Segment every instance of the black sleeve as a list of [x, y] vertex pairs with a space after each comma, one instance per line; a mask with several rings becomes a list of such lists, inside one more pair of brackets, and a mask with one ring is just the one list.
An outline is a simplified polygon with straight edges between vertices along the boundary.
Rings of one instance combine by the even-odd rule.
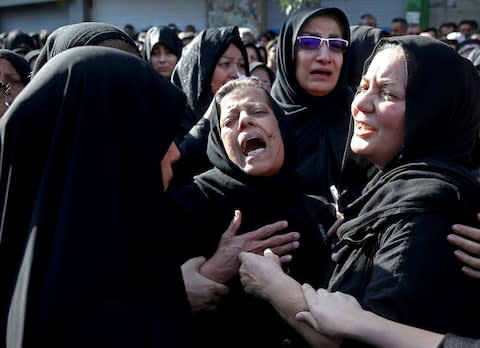
[[210, 121], [205, 118], [201, 118], [185, 136], [177, 144], [181, 154], [180, 160], [173, 165], [174, 174], [171, 187], [192, 182], [192, 177], [211, 168], [212, 166], [208, 158], [206, 151], [210, 126]]
[[471, 336], [478, 332], [478, 322], [471, 319], [477, 317], [480, 310], [478, 294], [480, 290], [479, 282], [464, 275], [461, 271], [462, 264], [454, 257], [454, 248], [447, 240], [447, 236], [451, 231], [452, 221], [438, 214], [423, 214], [415, 217], [405, 218], [389, 228], [379, 239], [380, 248], [373, 257], [373, 269], [361, 302], [364, 308], [395, 321], [438, 332], [454, 332], [464, 336]]
[[447, 334], [447, 336], [446, 334], [440, 343], [439, 342], [438, 348], [480, 348], [480, 340], [476, 340], [471, 338], [462, 337], [451, 334]]

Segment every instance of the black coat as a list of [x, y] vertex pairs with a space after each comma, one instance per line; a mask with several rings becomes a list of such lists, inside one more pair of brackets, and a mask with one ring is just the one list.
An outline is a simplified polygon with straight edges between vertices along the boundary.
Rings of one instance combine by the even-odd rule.
[[[178, 228], [177, 232], [186, 240], [183, 251], [187, 253], [186, 258], [201, 255], [210, 257], [217, 247], [221, 235], [228, 227], [236, 209], [240, 209], [242, 213], [242, 222], [239, 234], [251, 231], [265, 225], [284, 219], [288, 221], [289, 225], [286, 232], [298, 231], [301, 236], [299, 249], [292, 252], [293, 260], [288, 266], [289, 273], [300, 282], [308, 282], [317, 286], [324, 285], [329, 271], [326, 267], [329, 254], [324, 234], [334, 219], [330, 206], [324, 199], [317, 197], [307, 197], [302, 195], [295, 170], [296, 149], [290, 130], [290, 126], [282, 111], [272, 100], [285, 147], [285, 161], [279, 173], [268, 177], [248, 176], [229, 160], [220, 136], [219, 113], [216, 106], [213, 111], [207, 152], [214, 168], [194, 178], [194, 184], [175, 190], [172, 194], [176, 209], [174, 216]], [[199, 315], [199, 325], [206, 347], [280, 347], [283, 341], [288, 338], [298, 346], [306, 345], [281, 318], [268, 303], [245, 294], [237, 276], [228, 284], [231, 291], [216, 313]]]
[[462, 274], [460, 262], [454, 257], [453, 250], [446, 237], [450, 233], [452, 224], [459, 223], [474, 226], [478, 224], [475, 217], [480, 205], [480, 187], [467, 170], [472, 162], [472, 153], [480, 123], [480, 79], [471, 64], [446, 45], [434, 39], [418, 36], [403, 36], [381, 40], [366, 63], [365, 72], [380, 46], [388, 42], [400, 45], [405, 52], [407, 73], [405, 125], [405, 137], [400, 154], [389, 163], [371, 180], [357, 199], [344, 205], [345, 222], [338, 230], [339, 240], [333, 255], [336, 267], [329, 285], [330, 290], [340, 290], [354, 295], [365, 308], [393, 320], [442, 333], [449, 332], [470, 336], [478, 335], [477, 317], [480, 310], [480, 284]]
[[184, 95], [167, 80], [160, 76], [142, 59], [116, 49], [101, 47], [75, 47], [51, 59], [22, 92], [7, 111], [1, 122], [2, 157], [0, 177], [0, 204], [2, 208], [0, 254], [0, 346], [5, 347], [6, 335], [11, 341], [23, 342], [22, 347], [183, 347], [188, 334], [190, 312], [179, 264], [172, 252], [172, 242], [160, 167], [160, 162], [172, 142], [179, 120], [176, 107], [185, 102]]
[[245, 64], [246, 76], [249, 76], [248, 55], [242, 42], [237, 26], [225, 26], [217, 28], [208, 28], [199, 33], [185, 48], [172, 74], [172, 82], [184, 92], [187, 98], [188, 110], [184, 112], [184, 116], [181, 125], [183, 136], [177, 143], [182, 155], [180, 159], [174, 166], [174, 178], [172, 184], [174, 186], [192, 182], [193, 176], [211, 168], [206, 152], [207, 142], [210, 126], [208, 119], [203, 118], [214, 97], [211, 88], [211, 81], [217, 62], [232, 43], [241, 51]]
[[348, 85], [347, 73], [348, 63], [348, 50], [344, 55], [344, 59], [339, 79], [336, 86], [327, 96], [311, 96], [302, 88], [296, 79], [295, 65], [296, 47], [297, 37], [303, 25], [311, 18], [320, 15], [335, 16], [340, 23], [340, 27], [344, 34], [344, 39], [350, 40], [350, 29], [348, 20], [343, 12], [336, 8], [318, 8], [301, 10], [289, 17], [282, 27], [279, 37], [277, 52], [277, 75], [272, 87], [271, 94], [285, 112], [291, 123], [294, 131], [298, 150], [298, 158], [297, 167], [303, 192], [309, 194], [320, 195], [333, 202], [329, 189], [331, 185], [339, 186], [341, 168], [348, 132], [350, 116], [350, 106], [353, 94]]

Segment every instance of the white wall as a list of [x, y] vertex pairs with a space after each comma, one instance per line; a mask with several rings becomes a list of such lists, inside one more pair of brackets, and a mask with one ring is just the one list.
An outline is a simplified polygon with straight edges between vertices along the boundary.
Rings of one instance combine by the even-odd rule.
[[68, 11], [68, 6], [64, 4], [47, 3], [49, 4], [35, 5], [29, 6], [28, 11], [23, 7], [11, 7], [1, 8], [0, 13], [0, 30], [7, 32], [19, 28], [26, 32], [38, 32], [42, 29], [47, 29], [51, 31], [62, 25], [69, 24]]
[[198, 32], [206, 26], [206, 1], [192, 0], [180, 0], [173, 3], [171, 1], [131, 0], [115, 0], [114, 5], [112, 0], [92, 0], [93, 5], [91, 11], [91, 20], [106, 22], [121, 27], [127, 23], [133, 24], [136, 30], [147, 29], [153, 25], [166, 25], [170, 23], [175, 23], [182, 31], [187, 24], [194, 24]]
[[377, 26], [387, 28], [390, 30], [391, 19], [395, 17], [406, 17], [406, 0], [402, 1], [396, 0], [385, 0], [381, 1], [375, 0], [364, 0], [360, 1], [356, 0], [321, 0], [322, 7], [339, 7], [347, 16], [351, 25], [357, 25], [362, 14], [369, 13], [373, 14], [377, 19]]

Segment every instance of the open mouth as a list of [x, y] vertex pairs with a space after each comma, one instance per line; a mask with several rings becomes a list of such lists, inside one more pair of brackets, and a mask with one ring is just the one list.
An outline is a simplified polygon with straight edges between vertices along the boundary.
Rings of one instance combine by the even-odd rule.
[[243, 142], [241, 146], [242, 150], [242, 153], [246, 156], [253, 156], [263, 151], [266, 147], [266, 143], [263, 139], [255, 137], [247, 139], [245, 142]]
[[328, 76], [332, 75], [332, 72], [323, 70], [313, 70], [311, 73], [315, 75]]

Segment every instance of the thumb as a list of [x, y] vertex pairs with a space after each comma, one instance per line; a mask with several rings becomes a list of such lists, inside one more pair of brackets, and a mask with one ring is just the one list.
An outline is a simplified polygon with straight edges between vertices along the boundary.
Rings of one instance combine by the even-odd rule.
[[312, 315], [309, 311], [301, 311], [297, 313], [296, 312], [295, 319], [302, 322], [303, 322], [316, 330], [318, 330], [318, 325], [316, 321]]
[[206, 259], [204, 256], [199, 256], [190, 259], [185, 262], [184, 265], [187, 265], [198, 271], [203, 264], [205, 263]]

